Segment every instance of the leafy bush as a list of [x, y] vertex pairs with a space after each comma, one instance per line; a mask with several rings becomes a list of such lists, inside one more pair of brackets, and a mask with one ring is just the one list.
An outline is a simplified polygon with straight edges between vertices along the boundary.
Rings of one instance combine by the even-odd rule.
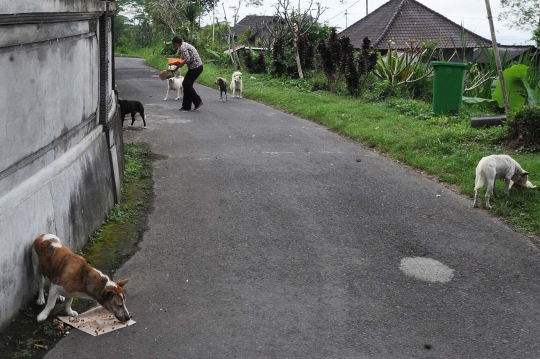
[[285, 39], [282, 37], [278, 37], [275, 42], [273, 47], [271, 56], [272, 58], [272, 67], [271, 71], [272, 75], [278, 77], [283, 75], [286, 71], [287, 66], [286, 62], [285, 47]]
[[177, 53], [178, 49], [172, 42], [173, 41], [164, 41], [161, 53], [164, 55], [174, 55]]
[[248, 72], [254, 73], [254, 63], [252, 51], [249, 49], [244, 49], [246, 50], [242, 51], [242, 55], [243, 63]]
[[328, 90], [328, 86], [326, 81], [322, 78], [315, 78], [312, 83], [312, 86], [311, 91], [315, 92], [316, 91], [326, 91]]
[[358, 71], [360, 75], [365, 75], [372, 72], [376, 69], [378, 59], [378, 55], [371, 45], [371, 41], [367, 36], [363, 40], [361, 51], [358, 55], [357, 61]]
[[307, 36], [303, 36], [299, 38], [298, 45], [298, 50], [303, 71], [308, 71], [314, 69], [314, 46], [310, 42]]
[[540, 152], [540, 107], [536, 106], [525, 106], [520, 109], [509, 116], [507, 123], [508, 131], [508, 139], [511, 144], [516, 147], [520, 147], [529, 151]]
[[258, 55], [254, 65], [253, 73], [266, 73], [267, 71], [266, 58], [264, 54], [265, 53], [260, 52]]
[[347, 88], [349, 95], [354, 96], [358, 94], [360, 76], [357, 70], [357, 66], [354, 60], [354, 55], [351, 53], [349, 53], [344, 61], [345, 65], [345, 77]]
[[333, 92], [336, 86], [339, 81], [341, 76], [344, 72], [344, 66], [343, 61], [346, 57], [342, 49], [342, 43], [341, 39], [338, 39], [336, 29], [333, 28], [327, 41], [323, 40], [320, 40], [317, 47], [317, 51], [319, 55], [322, 69], [328, 81], [328, 89]]

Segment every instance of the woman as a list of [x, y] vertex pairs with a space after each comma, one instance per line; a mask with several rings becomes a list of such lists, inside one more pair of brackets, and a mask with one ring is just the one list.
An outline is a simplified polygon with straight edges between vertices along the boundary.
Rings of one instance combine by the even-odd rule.
[[[172, 41], [175, 46], [180, 49], [180, 54], [185, 63], [188, 67], [188, 70], [184, 77], [183, 84], [184, 93], [181, 110], [184, 111], [190, 111], [193, 103], [194, 106], [194, 110], [196, 110], [202, 106], [203, 102], [193, 87], [195, 81], [203, 71], [203, 63], [196, 49], [191, 45], [183, 41], [183, 39], [179, 36], [174, 36]], [[177, 67], [172, 71], [174, 71], [183, 65], [181, 62], [170, 64]]]

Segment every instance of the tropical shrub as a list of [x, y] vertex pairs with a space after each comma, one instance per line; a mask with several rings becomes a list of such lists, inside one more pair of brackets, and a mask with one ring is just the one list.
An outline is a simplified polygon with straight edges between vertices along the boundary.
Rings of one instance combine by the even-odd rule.
[[248, 72], [254, 72], [254, 63], [252, 51], [249, 49], [244, 49], [246, 50], [242, 51], [242, 55], [243, 63]]
[[417, 42], [413, 39], [407, 43], [407, 48], [402, 53], [396, 49], [392, 49], [391, 41], [389, 41], [386, 57], [383, 57], [380, 53], [374, 74], [381, 79], [394, 85], [398, 86], [419, 81], [427, 77], [433, 76], [433, 67], [427, 62], [420, 61], [426, 58], [431, 58], [435, 50], [429, 47], [424, 43]]
[[[503, 71], [503, 75], [510, 109], [514, 111], [520, 109], [526, 104], [535, 106], [536, 105], [540, 105], [540, 93], [531, 87], [527, 80], [528, 66], [521, 64], [517, 65], [514, 65]], [[492, 94], [492, 98], [497, 101], [500, 107], [504, 107], [504, 103], [500, 81], [496, 80], [496, 84], [495, 89]]]
[[301, 36], [298, 41], [298, 50], [303, 71], [308, 71], [313, 70], [314, 66], [314, 47], [309, 40], [307, 36]]
[[283, 75], [286, 71], [287, 67], [287, 63], [285, 51], [285, 41], [284, 37], [280, 36], [280, 37], [276, 38], [275, 42], [273, 46], [271, 55], [272, 63], [271, 74], [278, 77]]
[[508, 141], [514, 146], [530, 151], [539, 152], [540, 150], [540, 107], [536, 106], [525, 106], [510, 115], [507, 122], [508, 134]]
[[338, 39], [336, 29], [332, 28], [330, 35], [326, 41], [322, 39], [318, 42], [317, 50], [320, 60], [320, 64], [328, 82], [328, 89], [333, 92], [344, 71], [343, 60], [345, 57], [342, 51], [342, 45], [340, 39]]
[[267, 69], [266, 58], [264, 54], [265, 53], [260, 52], [257, 57], [254, 64], [253, 73], [260, 73], [262, 74], [267, 72]]

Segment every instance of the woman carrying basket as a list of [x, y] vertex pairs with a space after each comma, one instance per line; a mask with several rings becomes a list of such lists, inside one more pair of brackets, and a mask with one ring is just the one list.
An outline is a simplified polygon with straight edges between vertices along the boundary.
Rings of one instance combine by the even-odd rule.
[[190, 111], [193, 103], [195, 111], [203, 105], [203, 102], [193, 87], [195, 81], [203, 71], [203, 63], [195, 47], [183, 41], [183, 39], [179, 36], [174, 36], [172, 40], [173, 44], [178, 48], [179, 48], [182, 61], [178, 61], [177, 63], [171, 63], [172, 66], [176, 66], [176, 68], [170, 70], [175, 71], [185, 63], [188, 67], [188, 70], [184, 77], [183, 84], [184, 93], [181, 110], [184, 111]]

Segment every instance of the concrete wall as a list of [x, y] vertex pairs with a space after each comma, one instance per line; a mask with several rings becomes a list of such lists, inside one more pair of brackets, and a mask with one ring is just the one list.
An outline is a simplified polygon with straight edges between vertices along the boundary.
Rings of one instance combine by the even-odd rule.
[[4, 327], [21, 306], [32, 298], [35, 291], [30, 259], [30, 248], [34, 238], [43, 233], [55, 233], [72, 249], [83, 246], [95, 229], [99, 227], [120, 196], [120, 184], [123, 171], [123, 148], [119, 115], [112, 89], [113, 59], [111, 26], [116, 7], [116, 3], [93, 0], [0, 1], [0, 159], [0, 293], [0, 328]]

